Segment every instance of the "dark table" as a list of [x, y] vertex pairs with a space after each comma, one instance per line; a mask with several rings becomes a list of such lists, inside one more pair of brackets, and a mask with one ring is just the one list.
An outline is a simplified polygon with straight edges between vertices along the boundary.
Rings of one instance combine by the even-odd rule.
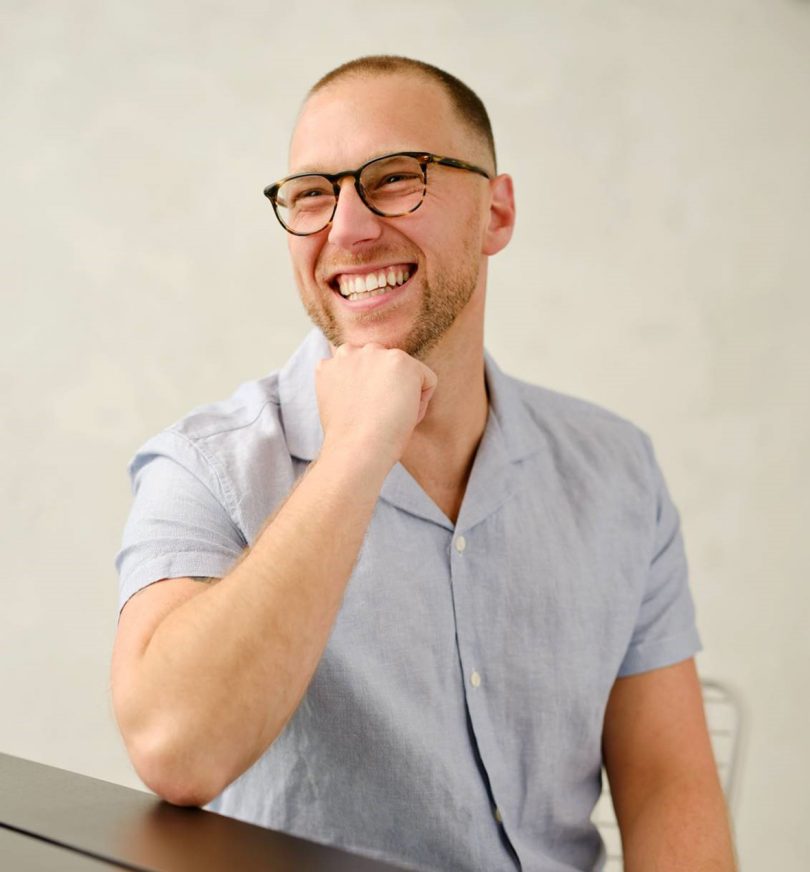
[[127, 869], [142, 872], [213, 872], [219, 870], [278, 872], [403, 872], [398, 867], [198, 809], [175, 807], [150, 794], [0, 753], [0, 869], [9, 872], [40, 872], [44, 870], [63, 872], [102, 872], [109, 869]]

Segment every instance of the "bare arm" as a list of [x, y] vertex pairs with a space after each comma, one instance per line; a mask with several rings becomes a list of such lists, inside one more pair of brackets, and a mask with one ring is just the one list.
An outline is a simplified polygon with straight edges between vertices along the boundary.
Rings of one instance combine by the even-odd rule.
[[732, 872], [736, 869], [727, 811], [706, 726], [700, 687], [693, 659], [672, 666], [616, 680], [606, 710], [603, 740], [605, 763], [622, 838], [625, 869], [629, 872], [652, 870], [663, 872]]
[[184, 578], [154, 584], [132, 598], [122, 613], [113, 657], [112, 692], [117, 719], [133, 763], [146, 784], [166, 799], [179, 804], [205, 804], [248, 768], [275, 739], [301, 700], [324, 649], [385, 476], [401, 454], [415, 426], [423, 416], [436, 382], [429, 369], [402, 353], [371, 345], [358, 349], [341, 348], [332, 360], [323, 362], [318, 373], [319, 402], [325, 437], [321, 455], [237, 566], [215, 585], [201, 585]]

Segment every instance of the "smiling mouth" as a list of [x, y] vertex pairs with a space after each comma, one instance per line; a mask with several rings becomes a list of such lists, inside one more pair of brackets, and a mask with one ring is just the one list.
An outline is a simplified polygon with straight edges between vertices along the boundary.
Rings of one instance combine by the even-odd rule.
[[357, 301], [385, 294], [405, 283], [413, 274], [417, 270], [414, 264], [398, 264], [385, 267], [365, 273], [340, 273], [330, 283], [334, 291], [349, 301]]

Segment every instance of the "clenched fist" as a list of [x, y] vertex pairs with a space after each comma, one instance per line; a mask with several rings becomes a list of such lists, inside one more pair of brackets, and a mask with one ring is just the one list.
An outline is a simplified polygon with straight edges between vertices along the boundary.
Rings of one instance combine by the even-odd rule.
[[370, 343], [361, 347], [345, 344], [339, 347], [332, 358], [320, 361], [316, 371], [316, 385], [320, 416], [324, 434], [324, 448], [337, 448], [357, 452], [358, 456], [378, 461], [390, 468], [401, 458], [414, 429], [423, 419], [437, 382], [436, 374], [424, 364], [399, 349], [390, 349], [376, 343]]

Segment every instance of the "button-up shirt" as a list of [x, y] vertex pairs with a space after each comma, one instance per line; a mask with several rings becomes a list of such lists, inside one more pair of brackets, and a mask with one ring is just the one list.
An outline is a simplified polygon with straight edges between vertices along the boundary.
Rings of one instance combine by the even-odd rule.
[[[648, 438], [630, 423], [591, 404], [504, 376], [487, 354], [485, 365], [490, 408], [456, 524], [452, 523], [399, 463], [387, 476], [321, 661], [298, 710], [264, 755], [209, 805], [224, 814], [421, 870], [581, 870], [601, 867], [605, 851], [589, 816], [600, 793], [601, 737], [606, 701], [616, 678], [686, 660], [699, 650], [677, 511], [669, 497]], [[225, 575], [319, 452], [322, 440], [314, 383], [315, 364], [331, 352], [322, 334], [314, 330], [282, 371], [242, 385], [229, 400], [198, 409], [142, 446], [130, 466], [135, 497], [118, 560], [122, 606], [134, 592], [162, 578]], [[312, 529], [311, 546], [319, 549], [320, 530]]]

